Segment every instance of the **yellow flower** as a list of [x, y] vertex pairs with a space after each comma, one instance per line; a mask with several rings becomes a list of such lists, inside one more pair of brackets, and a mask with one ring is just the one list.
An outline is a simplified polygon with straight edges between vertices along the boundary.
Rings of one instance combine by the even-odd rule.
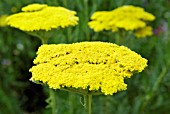
[[126, 90], [128, 86], [124, 82], [124, 78], [130, 78], [134, 72], [141, 72], [147, 65], [147, 60], [143, 58], [138, 54], [123, 46], [119, 46], [115, 44], [110, 43], [98, 42], [80, 42], [82, 43], [66, 44], [62, 44], [54, 45], [56, 44], [46, 45], [42, 45], [38, 50], [36, 59], [34, 61], [35, 66], [33, 66], [30, 70], [32, 73], [31, 81], [39, 81], [46, 84], [51, 88], [56, 89], [65, 89], [69, 88], [80, 89], [87, 92], [100, 92], [106, 95], [115, 93], [119, 91]]
[[118, 31], [118, 29], [125, 29], [126, 31], [131, 30], [131, 31], [136, 30], [141, 28], [146, 27], [146, 21], [152, 21], [156, 18], [153, 15], [147, 12], [145, 12], [143, 8], [138, 7], [130, 5], [126, 5], [128, 6], [123, 6], [115, 9], [111, 11], [98, 11], [94, 13], [91, 17], [91, 21], [88, 23], [90, 28], [94, 29], [94, 31], [99, 32], [99, 31], [108, 30], [112, 30], [112, 32]]
[[9, 15], [1, 15], [0, 18], [0, 27], [4, 27], [8, 25], [7, 24], [6, 20], [8, 16]]
[[135, 31], [135, 34], [137, 38], [143, 38], [141, 37], [151, 36], [153, 34], [152, 29], [152, 27], [150, 26], [146, 26], [146, 27], [139, 29]]
[[56, 28], [60, 27], [64, 28], [69, 26], [73, 26], [77, 25], [78, 17], [75, 16], [76, 12], [75, 11], [71, 11], [65, 8], [61, 7], [56, 7], [48, 6], [44, 4], [32, 4], [22, 8], [23, 9], [21, 10], [25, 12], [20, 12], [21, 13], [14, 14], [8, 17], [7, 21], [9, 26], [17, 28], [21, 30], [30, 32], [35, 31], [43, 30], [48, 31], [52, 29], [56, 29]]

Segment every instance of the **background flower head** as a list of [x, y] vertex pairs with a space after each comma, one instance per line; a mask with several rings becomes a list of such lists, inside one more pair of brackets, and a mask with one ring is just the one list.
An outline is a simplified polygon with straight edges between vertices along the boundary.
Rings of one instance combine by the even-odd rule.
[[[140, 29], [145, 29], [147, 25], [146, 21], [153, 21], [155, 18], [155, 16], [150, 13], [146, 12], [143, 8], [130, 5], [126, 5], [126, 6], [119, 7], [111, 11], [98, 11], [94, 13], [91, 17], [91, 21], [88, 23], [90, 28], [94, 29], [94, 31], [99, 32], [99, 31], [108, 30], [112, 30], [112, 32], [115, 32], [121, 29], [128, 31], [132, 31]], [[143, 36], [152, 35], [150, 34], [145, 34]], [[142, 37], [142, 35], [140, 36]]]
[[60, 7], [48, 6], [44, 4], [32, 4], [22, 8], [22, 12], [14, 14], [8, 17], [7, 22], [11, 27], [14, 27], [24, 31], [36, 31], [43, 30], [48, 31], [52, 29], [55, 29], [59, 27], [64, 28], [69, 26], [73, 26], [77, 25], [78, 18], [76, 15], [75, 17], [76, 13], [77, 12], [69, 10], [63, 7]]
[[143, 58], [138, 54], [123, 46], [119, 46], [115, 44], [110, 43], [98, 42], [80, 42], [82, 43], [69, 44], [47, 45], [43, 45], [39, 48], [37, 53], [38, 55], [34, 62], [35, 66], [30, 69], [30, 72], [32, 72], [32, 76], [31, 81], [40, 81], [46, 84], [51, 88], [55, 89], [66, 88], [78, 88], [89, 91], [99, 91], [105, 94], [112, 94], [122, 90], [126, 90], [127, 85], [124, 82], [124, 78], [130, 78], [134, 72], [141, 72], [147, 65], [147, 60]]
[[1, 15], [0, 18], [0, 27], [4, 27], [7, 26], [7, 21], [6, 20], [8, 16], [9, 15]]

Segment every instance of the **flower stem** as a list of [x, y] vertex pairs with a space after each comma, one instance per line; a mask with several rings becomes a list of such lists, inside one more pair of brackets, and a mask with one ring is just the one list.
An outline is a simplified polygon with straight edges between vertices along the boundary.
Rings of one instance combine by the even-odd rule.
[[42, 44], [47, 44], [47, 40], [43, 39], [41, 40]]
[[85, 104], [86, 114], [91, 114], [91, 107], [92, 95], [84, 95], [84, 100]]
[[88, 11], [89, 11], [88, 4], [88, 0], [84, 0], [84, 24], [86, 25], [85, 28], [86, 26], [85, 31], [86, 40], [88, 41], [92, 40], [90, 38], [90, 33], [89, 29], [87, 25], [88, 25], [89, 16]]
[[[55, 91], [53, 89], [49, 89], [49, 92], [51, 100], [51, 104], [52, 114], [57, 114], [56, 108], [56, 104]], [[42, 44], [47, 44], [47, 42], [46, 38], [42, 38], [42, 40], [41, 38]]]
[[120, 45], [124, 44], [123, 43], [122, 39], [125, 39], [127, 36], [126, 37], [123, 30], [120, 30], [116, 35], [115, 42], [116, 44]]
[[144, 111], [146, 107], [151, 100], [154, 96], [154, 93], [159, 89], [159, 85], [160, 85], [164, 77], [165, 77], [168, 70], [166, 67], [163, 67], [162, 71], [159, 76], [158, 78], [154, 84], [152, 88], [150, 93], [148, 93], [145, 97], [145, 99], [141, 107], [141, 110]]
[[50, 94], [51, 102], [52, 114], [57, 114], [56, 108], [56, 104], [55, 91], [52, 89], [50, 89]]

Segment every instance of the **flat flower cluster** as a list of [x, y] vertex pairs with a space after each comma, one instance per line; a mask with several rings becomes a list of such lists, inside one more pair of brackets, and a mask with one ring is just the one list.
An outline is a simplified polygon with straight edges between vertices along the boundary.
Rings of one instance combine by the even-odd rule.
[[[145, 12], [143, 8], [139, 7], [137, 7], [130, 5], [126, 5], [128, 6], [123, 6], [115, 9], [111, 11], [98, 11], [93, 14], [89, 23], [90, 28], [94, 29], [94, 31], [99, 32], [99, 31], [108, 30], [112, 30], [112, 32], [115, 32], [119, 30], [119, 29], [123, 29], [127, 31], [134, 31], [136, 36], [139, 37], [143, 37], [152, 35], [152, 28], [145, 23], [148, 21], [153, 21], [155, 18], [151, 13]], [[140, 32], [141, 31], [143, 32]]]
[[77, 25], [78, 17], [75, 16], [77, 12], [69, 10], [63, 7], [57, 7], [49, 6], [45, 4], [32, 4], [22, 8], [22, 11], [24, 12], [17, 13], [12, 15], [7, 18], [7, 23], [12, 27], [14, 27], [24, 31], [36, 31], [43, 30], [48, 31], [52, 29], [60, 27], [64, 28], [68, 26], [73, 26]]
[[0, 18], [0, 27], [4, 27], [8, 25], [7, 24], [6, 20], [8, 16], [9, 15], [1, 15]]
[[138, 54], [123, 46], [119, 46], [115, 44], [110, 43], [98, 42], [80, 42], [82, 43], [66, 44], [62, 44], [54, 45], [56, 44], [46, 45], [42, 45], [38, 50], [36, 59], [34, 61], [35, 66], [30, 69], [30, 72], [32, 72], [32, 76], [30, 80], [35, 81], [39, 81], [45, 84], [49, 85], [49, 87], [54, 89], [69, 88], [81, 89], [89, 91], [99, 91], [106, 95], [115, 93], [119, 91], [126, 90], [128, 85], [124, 83], [124, 79], [132, 76], [134, 72], [141, 72], [147, 65], [147, 60], [143, 58]]

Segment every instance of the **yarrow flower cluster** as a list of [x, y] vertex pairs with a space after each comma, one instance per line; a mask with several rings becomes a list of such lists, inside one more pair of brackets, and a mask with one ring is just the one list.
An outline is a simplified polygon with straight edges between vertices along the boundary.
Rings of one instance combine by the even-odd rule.
[[[132, 31], [136, 32], [137, 30], [137, 33], [135, 33], [137, 37], [143, 37], [147, 36], [152, 35], [152, 29], [147, 29], [145, 30], [145, 28], [152, 28], [149, 26], [147, 26], [146, 22], [149, 21], [153, 21], [155, 18], [155, 16], [150, 13], [146, 12], [145, 11], [143, 8], [130, 5], [126, 5], [128, 6], [123, 6], [115, 9], [111, 11], [98, 11], [94, 13], [91, 17], [91, 21], [88, 23], [90, 28], [94, 29], [94, 31], [99, 32], [99, 31], [108, 30], [112, 30], [112, 32], [115, 32], [119, 30], [119, 29], [123, 29], [127, 31]], [[149, 30], [149, 34], [146, 32], [143, 31], [147, 31]], [[143, 32], [138, 32], [142, 29]], [[139, 35], [139, 33], [142, 33], [142, 35]]]
[[124, 79], [132, 76], [134, 72], [142, 72], [147, 65], [147, 60], [143, 58], [138, 54], [123, 46], [119, 46], [115, 44], [110, 43], [98, 42], [80, 42], [82, 43], [66, 44], [62, 44], [54, 45], [56, 44], [46, 45], [42, 45], [38, 50], [36, 59], [34, 61], [35, 66], [30, 69], [30, 72], [32, 72], [32, 76], [30, 80], [34, 81], [38, 81], [43, 83], [49, 85], [49, 87], [55, 89], [70, 88], [81, 89], [88, 92], [98, 92], [102, 93], [106, 95], [111, 95], [120, 91], [127, 89], [127, 84], [124, 83]]
[[7, 18], [7, 23], [12, 27], [14, 27], [24, 31], [36, 31], [43, 30], [48, 31], [52, 29], [54, 29], [60, 27], [64, 28], [68, 26], [73, 26], [77, 25], [78, 18], [76, 15], [75, 17], [76, 13], [77, 12], [69, 10], [63, 7], [59, 7], [49, 6], [45, 4], [30, 4], [30, 5], [23, 7], [22, 10], [24, 12], [22, 12], [15, 14], [12, 15]]
[[7, 24], [6, 20], [8, 16], [9, 15], [1, 15], [0, 18], [0, 27], [4, 27], [8, 25]]

